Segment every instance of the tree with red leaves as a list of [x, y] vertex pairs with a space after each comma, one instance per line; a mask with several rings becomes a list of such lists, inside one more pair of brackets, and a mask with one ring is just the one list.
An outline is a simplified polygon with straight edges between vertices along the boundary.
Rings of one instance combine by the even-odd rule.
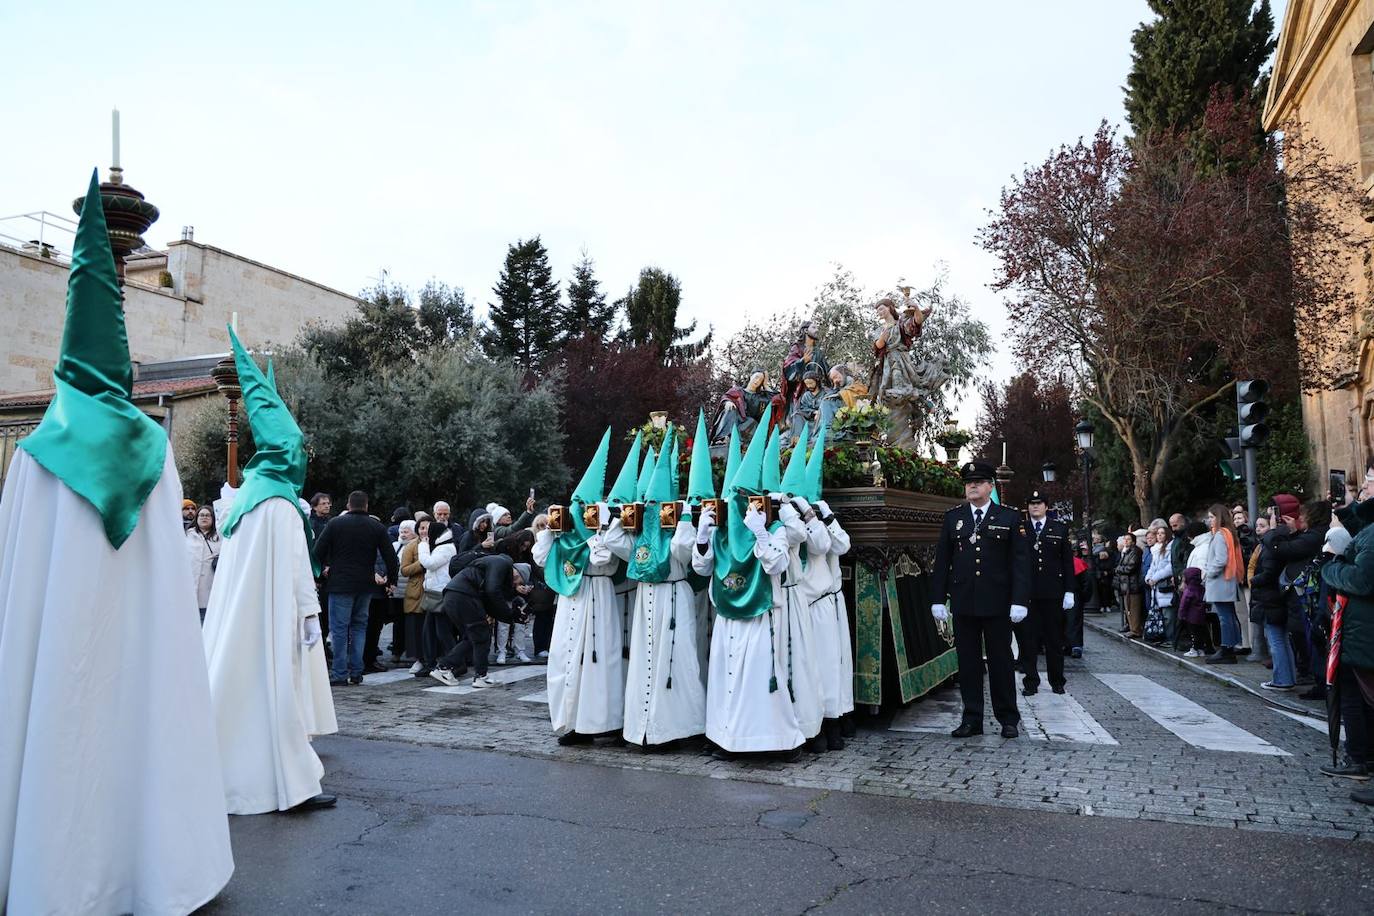
[[1313, 354], [1298, 351], [1294, 321], [1311, 327], [1350, 313], [1344, 278], [1360, 246], [1341, 211], [1354, 212], [1360, 196], [1350, 174], [1296, 137], [1255, 147], [1253, 109], [1220, 93], [1213, 95], [1200, 129], [1187, 134], [1164, 131], [1135, 137], [1128, 147], [1104, 122], [1091, 140], [1064, 147], [1003, 190], [1000, 209], [980, 232], [980, 244], [1001, 259], [994, 288], [1007, 294], [1017, 355], [1046, 371], [1067, 370], [1076, 381], [1079, 394], [1098, 409], [1127, 446], [1133, 470], [1133, 495], [1143, 523], [1156, 516], [1163, 470], [1195, 415], [1232, 393], [1235, 378], [1262, 376], [1281, 390], [1321, 383]]
[[[1027, 370], [1001, 385], [987, 380], [978, 387], [983, 402], [970, 453], [1000, 460], [1002, 443], [1006, 444], [1008, 462], [1018, 473], [998, 495], [1006, 504], [1022, 507], [1032, 490], [1040, 490], [1051, 505], [1065, 501], [1073, 502], [1080, 492], [1074, 434], [1076, 419], [1072, 387], [1062, 378], [1045, 378]], [[1055, 464], [1056, 480], [1052, 483], [1043, 482], [1042, 469], [1046, 461]]]

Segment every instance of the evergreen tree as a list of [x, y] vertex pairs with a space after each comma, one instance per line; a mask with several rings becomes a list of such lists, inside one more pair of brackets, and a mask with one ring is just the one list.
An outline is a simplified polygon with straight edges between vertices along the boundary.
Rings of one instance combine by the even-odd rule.
[[641, 270], [637, 286], [631, 288], [616, 305], [624, 308], [627, 326], [623, 334], [625, 340], [635, 346], [652, 345], [658, 349], [664, 361], [669, 363], [692, 359], [701, 355], [709, 344], [711, 337], [709, 331], [703, 340], [689, 343], [687, 339], [696, 333], [697, 322], [680, 327], [676, 322], [681, 299], [681, 287], [679, 281], [671, 274], [656, 267], [647, 267]]
[[427, 346], [444, 344], [471, 333], [474, 328], [474, 318], [472, 306], [466, 300], [463, 289], [449, 286], [445, 283], [431, 279], [421, 290], [418, 296], [417, 320], [423, 343]]
[[1132, 35], [1133, 61], [1127, 80], [1125, 105], [1129, 122], [1138, 136], [1161, 129], [1193, 130], [1201, 122], [1214, 86], [1229, 90], [1232, 100], [1260, 103], [1267, 84], [1267, 75], [1261, 80], [1261, 69], [1275, 47], [1274, 23], [1269, 0], [1212, 0], [1147, 0], [1159, 19], [1140, 25]]
[[594, 263], [584, 249], [579, 260], [573, 267], [573, 276], [568, 287], [568, 302], [564, 316], [564, 342], [590, 337], [603, 341], [608, 338], [616, 320], [617, 304], [607, 304], [605, 293], [601, 291], [599, 282], [594, 274]]
[[563, 325], [558, 284], [553, 281], [547, 252], [539, 236], [526, 240], [518, 240], [509, 246], [504, 266], [493, 292], [499, 301], [489, 304], [489, 326], [483, 334], [483, 347], [492, 358], [513, 360], [522, 370], [529, 371], [541, 365], [556, 347]]

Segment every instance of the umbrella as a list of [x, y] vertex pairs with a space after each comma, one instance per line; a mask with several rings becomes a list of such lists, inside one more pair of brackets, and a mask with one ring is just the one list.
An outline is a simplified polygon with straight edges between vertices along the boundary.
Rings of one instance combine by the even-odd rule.
[[1331, 612], [1331, 631], [1326, 670], [1326, 680], [1328, 685], [1327, 700], [1328, 705], [1327, 714], [1328, 735], [1332, 752], [1333, 767], [1337, 764], [1341, 727], [1340, 698], [1340, 683], [1338, 677], [1339, 662], [1342, 637], [1343, 614], [1348, 600], [1344, 594], [1339, 594], [1329, 600]]

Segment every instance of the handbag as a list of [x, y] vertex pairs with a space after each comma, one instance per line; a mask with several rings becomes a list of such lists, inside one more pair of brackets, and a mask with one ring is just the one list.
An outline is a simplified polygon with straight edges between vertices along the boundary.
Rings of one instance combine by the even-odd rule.
[[442, 591], [424, 590], [420, 605], [421, 612], [434, 613], [440, 610], [442, 603]]
[[1149, 611], [1143, 630], [1143, 637], [1148, 641], [1156, 642], [1163, 641], [1166, 635], [1166, 623], [1161, 606], [1156, 606]]

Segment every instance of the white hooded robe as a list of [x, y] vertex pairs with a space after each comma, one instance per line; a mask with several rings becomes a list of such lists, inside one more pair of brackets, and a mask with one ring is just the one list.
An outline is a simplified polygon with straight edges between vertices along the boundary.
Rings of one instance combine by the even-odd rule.
[[136, 528], [117, 551], [109, 544], [99, 513], [24, 451], [16, 452], [0, 500], [0, 909], [12, 914], [185, 914], [217, 895], [234, 871], [195, 590], [184, 556], [186, 538], [180, 520], [182, 491], [169, 447], [160, 478], [142, 508]]

